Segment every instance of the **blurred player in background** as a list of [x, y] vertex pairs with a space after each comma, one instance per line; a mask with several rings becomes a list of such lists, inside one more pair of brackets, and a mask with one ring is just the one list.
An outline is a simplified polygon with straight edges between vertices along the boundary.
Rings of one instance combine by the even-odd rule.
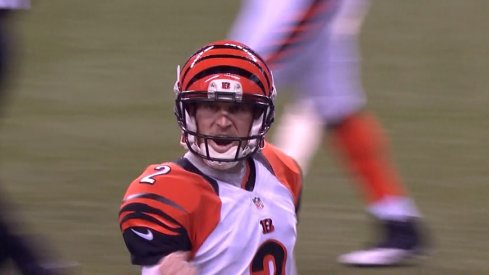
[[366, 101], [360, 78], [360, 60], [357, 41], [362, 22], [367, 11], [368, 1], [364, 0], [250, 0], [243, 1], [241, 10], [230, 33], [230, 38], [245, 43], [258, 52], [273, 69], [276, 82], [280, 87], [286, 86], [295, 90], [293, 102], [286, 108], [275, 135], [274, 143], [288, 154], [297, 160], [304, 172], [309, 168], [309, 163], [321, 142], [323, 132], [327, 132], [335, 149], [339, 150], [347, 166], [358, 181], [365, 197], [368, 212], [373, 215], [382, 227], [383, 238], [375, 246], [342, 255], [337, 259], [340, 263], [359, 266], [378, 266], [395, 265], [417, 253], [422, 244], [419, 227], [419, 219], [420, 215], [413, 202], [408, 196], [389, 156], [387, 139], [377, 119], [366, 110]]
[[[0, 190], [0, 270], [10, 259], [14, 264], [20, 273], [27, 275], [43, 275], [68, 274], [69, 266], [61, 263], [48, 262], [44, 253], [48, 252], [45, 247], [34, 244], [34, 240], [21, 234], [15, 218], [12, 215], [11, 206], [8, 202], [3, 190]], [[15, 49], [13, 42], [14, 37], [11, 31], [12, 18], [21, 10], [28, 9], [31, 3], [27, 0], [0, 0], [0, 108], [5, 104], [6, 95], [13, 68]]]
[[122, 202], [119, 219], [124, 240], [131, 254], [133, 264], [142, 265], [142, 275], [162, 274], [166, 275], [183, 274], [273, 274], [296, 274], [294, 248], [296, 240], [296, 228], [301, 189], [301, 178], [300, 169], [296, 162], [279, 150], [263, 140], [274, 119], [274, 101], [276, 94], [271, 73], [261, 58], [245, 45], [232, 41], [218, 41], [207, 45], [191, 56], [179, 72], [175, 86], [176, 98], [175, 113], [182, 132], [181, 143], [187, 151], [179, 160], [152, 165], [130, 184]]

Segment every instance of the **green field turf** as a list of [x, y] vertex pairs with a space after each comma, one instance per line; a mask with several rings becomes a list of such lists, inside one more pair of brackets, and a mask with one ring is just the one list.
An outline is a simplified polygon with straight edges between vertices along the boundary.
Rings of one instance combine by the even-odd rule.
[[[80, 262], [79, 274], [138, 274], [138, 269], [131, 266], [117, 223], [119, 202], [127, 185], [148, 164], [176, 158], [183, 151], [178, 145], [177, 127], [172, 111], [175, 67], [197, 48], [208, 41], [223, 38], [239, 6], [237, 1], [200, 1], [120, 0], [114, 1], [34, 0], [33, 9], [19, 18], [16, 25], [20, 35], [19, 51], [21, 55], [13, 88], [3, 115], [0, 136], [0, 178], [3, 186], [15, 202], [25, 231], [39, 234], [52, 243], [63, 258]], [[489, 0], [374, 0], [361, 37], [364, 58], [363, 77], [371, 108], [379, 117], [391, 138], [394, 157], [407, 186], [421, 209], [431, 230], [434, 246], [430, 257], [420, 265], [368, 270], [342, 267], [334, 262], [338, 254], [363, 246], [373, 233], [358, 192], [331, 152], [323, 150], [317, 155], [304, 189], [296, 254], [300, 274], [489, 274], [489, 34]]]

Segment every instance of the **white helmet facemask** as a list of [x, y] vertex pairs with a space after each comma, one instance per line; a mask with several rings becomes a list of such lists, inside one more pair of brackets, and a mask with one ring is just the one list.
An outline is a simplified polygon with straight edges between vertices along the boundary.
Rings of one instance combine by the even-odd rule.
[[[256, 105], [255, 112], [248, 136], [244, 137], [224, 137], [204, 135], [198, 132], [195, 116], [190, 113], [187, 103], [200, 102], [197, 100], [189, 100], [185, 101], [177, 98], [177, 108], [176, 112], [177, 116], [182, 115], [179, 120], [179, 124], [183, 131], [181, 141], [181, 143], [184, 147], [202, 158], [206, 164], [215, 169], [222, 170], [226, 170], [235, 166], [242, 160], [255, 153], [264, 146], [264, 136], [273, 120], [273, 105], [267, 105], [265, 100], [261, 99], [256, 102], [247, 100], [245, 104], [251, 103]], [[243, 97], [239, 81], [234, 81], [227, 79], [215, 79], [210, 82], [208, 92], [208, 98], [204, 101], [235, 102], [244, 102]], [[209, 144], [208, 140], [224, 140], [237, 142], [237, 145], [232, 146], [225, 152], [218, 152]], [[216, 87], [229, 87], [229, 90], [216, 89]], [[225, 81], [230, 84], [222, 85], [221, 81]]]

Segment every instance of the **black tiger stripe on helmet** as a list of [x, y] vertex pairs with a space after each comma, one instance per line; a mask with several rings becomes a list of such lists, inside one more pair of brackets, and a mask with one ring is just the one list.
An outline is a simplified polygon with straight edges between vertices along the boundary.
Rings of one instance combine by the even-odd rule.
[[[274, 100], [276, 93], [271, 70], [260, 56], [247, 46], [237, 41], [223, 40], [210, 43], [196, 51], [177, 72], [178, 76], [174, 88], [176, 95], [175, 114], [182, 133], [181, 141], [182, 145], [195, 154], [210, 162], [228, 162], [232, 163], [247, 158], [263, 147], [265, 134], [269, 129], [274, 119]], [[230, 157], [212, 155], [202, 144], [207, 144], [207, 140], [218, 139], [223, 137], [206, 136], [198, 132], [194, 116], [191, 110], [193, 105], [201, 101], [223, 101], [253, 105], [254, 118], [248, 136], [242, 137], [228, 137], [228, 139], [239, 144], [237, 151]]]
[[273, 80], [270, 70], [262, 58], [247, 46], [235, 41], [224, 40], [209, 44], [203, 47], [193, 54], [183, 66], [182, 71], [179, 88], [183, 91], [203, 91], [207, 90], [207, 85], [206, 80], [210, 76], [218, 74], [226, 74], [241, 77], [244, 93], [254, 93], [258, 92], [265, 96], [270, 96], [273, 91]]

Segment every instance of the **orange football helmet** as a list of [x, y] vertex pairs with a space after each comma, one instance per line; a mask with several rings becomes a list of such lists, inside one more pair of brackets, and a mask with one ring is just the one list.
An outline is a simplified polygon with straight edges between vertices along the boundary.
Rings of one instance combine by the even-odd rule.
[[[189, 150], [208, 161], [220, 164], [226, 167], [253, 154], [264, 146], [264, 138], [274, 119], [274, 100], [276, 96], [272, 73], [262, 58], [247, 46], [235, 41], [224, 40], [211, 43], [201, 48], [190, 57], [181, 69], [177, 67], [177, 78], [174, 88], [176, 94], [175, 113], [179, 125], [182, 131], [181, 143]], [[203, 102], [216, 101], [251, 104], [254, 111], [254, 118], [248, 136], [242, 137], [222, 137], [205, 135], [198, 132], [194, 115], [190, 111], [192, 104]], [[208, 144], [208, 140], [213, 140], [238, 142], [238, 146], [223, 154], [215, 153]]]

